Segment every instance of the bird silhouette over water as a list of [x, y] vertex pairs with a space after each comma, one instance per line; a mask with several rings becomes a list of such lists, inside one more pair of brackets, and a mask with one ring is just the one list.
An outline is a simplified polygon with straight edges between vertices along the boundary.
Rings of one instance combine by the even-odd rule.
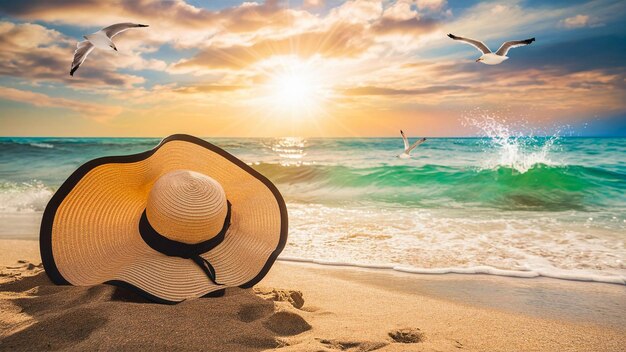
[[411, 145], [410, 144], [407, 138], [402, 130], [400, 130], [401, 135], [404, 143], [404, 152], [398, 155], [397, 157], [402, 158], [410, 158], [411, 156], [410, 154], [412, 150], [426, 141], [426, 138], [422, 138], [414, 143], [415, 144]]

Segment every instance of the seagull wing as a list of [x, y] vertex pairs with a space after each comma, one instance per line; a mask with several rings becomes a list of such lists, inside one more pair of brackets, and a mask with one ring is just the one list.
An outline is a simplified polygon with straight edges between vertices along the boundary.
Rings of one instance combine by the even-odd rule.
[[426, 138], [423, 138], [421, 139], [416, 142], [409, 148], [407, 152], [409, 152], [416, 148], [416, 147], [420, 145], [426, 141]]
[[71, 67], [70, 74], [72, 77], [74, 73], [85, 60], [88, 55], [94, 48], [93, 44], [87, 40], [77, 43], [77, 48], [75, 51], [73, 61]]
[[509, 49], [527, 45], [531, 44], [536, 39], [534, 38], [530, 38], [530, 39], [514, 41], [510, 41], [504, 42], [495, 54], [498, 55], [502, 56], [506, 56], [509, 50]]
[[105, 34], [108, 38], [112, 38], [118, 34], [132, 28], [144, 27], [148, 27], [148, 25], [131, 23], [119, 23], [103, 28], [101, 31], [105, 33]]
[[477, 40], [456, 36], [452, 34], [448, 34], [448, 38], [449, 37], [454, 40], [458, 40], [464, 42], [473, 46], [483, 53], [483, 54], [487, 54], [491, 53], [490, 49], [482, 42]]
[[401, 129], [401, 135], [404, 143], [404, 147], [405, 151], [409, 149], [409, 142], [405, 135], [403, 131]]

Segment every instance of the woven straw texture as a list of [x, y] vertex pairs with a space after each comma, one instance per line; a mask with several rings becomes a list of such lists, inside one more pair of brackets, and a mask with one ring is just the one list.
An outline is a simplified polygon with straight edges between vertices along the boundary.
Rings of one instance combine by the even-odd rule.
[[146, 208], [147, 217], [152, 227], [162, 235], [172, 240], [189, 244], [194, 244], [211, 239], [222, 229], [227, 211], [227, 200], [224, 190], [218, 182], [206, 175], [188, 170], [175, 170], [161, 176], [154, 184], [149, 195]]
[[[52, 253], [59, 273], [71, 284], [79, 286], [93, 285], [114, 280], [124, 281], [152, 295], [170, 301], [181, 301], [188, 298], [201, 296], [224, 287], [213, 284], [199, 267], [191, 260], [167, 256], [154, 250], [144, 243], [138, 231], [139, 219], [148, 202], [151, 189], [161, 176], [176, 170], [188, 170], [209, 176], [223, 187], [224, 195], [211, 186], [212, 202], [220, 202], [222, 197], [227, 197], [232, 204], [231, 225], [222, 243], [202, 256], [215, 267], [218, 282], [227, 286], [239, 286], [249, 281], [259, 273], [278, 244], [281, 230], [281, 216], [279, 204], [269, 188], [258, 179], [220, 155], [201, 146], [183, 141], [172, 141], [163, 145], [151, 156], [144, 160], [132, 163], [114, 163], [97, 166], [86, 174], [67, 195], [57, 209], [52, 228]], [[207, 239], [206, 235], [215, 234], [220, 228], [227, 208], [199, 206], [204, 210], [211, 208], [212, 225], [204, 231], [200, 228], [204, 221], [179, 222], [167, 220], [165, 212], [160, 214], [154, 209], [165, 209], [175, 203], [166, 201], [162, 196], [168, 192], [157, 192], [150, 202], [162, 202], [160, 206], [148, 207], [148, 218], [155, 228], [172, 239], [194, 244]], [[166, 182], [161, 186], [174, 188], [169, 189], [171, 198], [188, 199], [189, 203], [169, 211], [181, 211], [192, 208], [207, 185], [202, 182], [186, 189]], [[179, 237], [181, 228], [190, 229], [189, 237]]]

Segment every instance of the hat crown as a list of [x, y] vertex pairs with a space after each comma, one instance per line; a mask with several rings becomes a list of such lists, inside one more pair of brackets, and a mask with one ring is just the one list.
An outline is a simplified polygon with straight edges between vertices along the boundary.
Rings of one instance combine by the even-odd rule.
[[194, 244], [209, 240], [217, 235], [222, 229], [228, 209], [225, 191], [217, 181], [206, 175], [188, 170], [175, 170], [162, 175], [154, 184], [149, 194], [146, 209], [146, 216], [152, 227], [161, 235], [171, 240], [189, 244]]

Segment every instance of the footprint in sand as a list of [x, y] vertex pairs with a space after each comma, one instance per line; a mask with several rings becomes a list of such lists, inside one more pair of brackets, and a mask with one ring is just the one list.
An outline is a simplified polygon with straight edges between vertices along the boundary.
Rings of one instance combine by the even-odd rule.
[[287, 302], [297, 309], [301, 309], [303, 307], [304, 303], [303, 295], [301, 291], [289, 290], [284, 289], [262, 288], [255, 287], [253, 292], [257, 295], [267, 300], [272, 300], [276, 302]]
[[260, 337], [247, 335], [236, 338], [230, 341], [232, 343], [239, 344], [250, 348], [255, 351], [261, 349], [266, 350], [283, 348], [291, 345], [288, 342], [280, 339], [267, 336]]
[[9, 279], [14, 278], [29, 276], [31, 276], [40, 272], [43, 271], [43, 264], [36, 265], [32, 263], [25, 260], [19, 260], [16, 262], [20, 265], [16, 265], [0, 267], [0, 277]]
[[325, 339], [315, 338], [325, 347], [331, 349], [354, 352], [365, 352], [374, 351], [379, 349], [388, 345], [388, 343], [380, 341], [349, 341], [329, 339]]
[[300, 334], [311, 329], [311, 325], [306, 322], [301, 316], [295, 313], [287, 311], [278, 311], [268, 318], [263, 324], [265, 327], [281, 336], [291, 336]]
[[418, 328], [404, 328], [403, 329], [393, 330], [387, 334], [396, 342], [403, 343], [418, 343], [423, 341], [425, 337], [424, 333]]
[[4, 267], [7, 269], [16, 270], [20, 269], [25, 270], [43, 269], [43, 265], [44, 264], [40, 263], [36, 265], [26, 260], [18, 260], [17, 263], [21, 265], [15, 266], [8, 266]]
[[301, 316], [295, 312], [291, 311], [294, 308], [299, 309], [303, 307], [304, 303], [302, 292], [293, 290], [266, 288], [261, 288], [255, 287], [254, 292], [257, 296], [268, 301], [288, 303], [291, 306], [276, 306], [272, 307], [256, 305], [248, 305], [242, 306], [238, 313], [239, 320], [245, 322], [252, 322], [268, 316], [262, 323], [266, 328], [282, 336], [291, 336], [300, 334], [311, 329], [311, 325]]
[[248, 305], [243, 305], [237, 313], [239, 320], [246, 323], [255, 321], [263, 317], [268, 316], [272, 314], [274, 310], [272, 306], [267, 306], [252, 304]]

